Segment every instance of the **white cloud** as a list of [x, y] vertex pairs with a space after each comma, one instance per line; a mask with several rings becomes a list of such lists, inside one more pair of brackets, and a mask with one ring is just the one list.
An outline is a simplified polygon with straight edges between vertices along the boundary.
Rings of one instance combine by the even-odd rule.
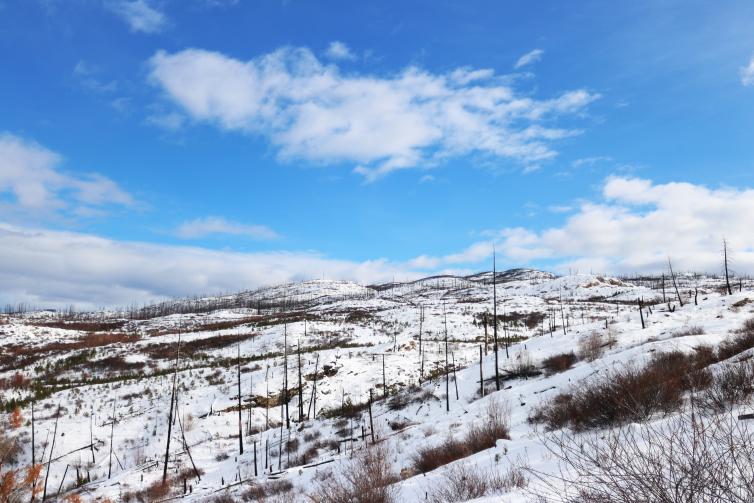
[[38, 144], [7, 133], [0, 133], [0, 196], [10, 196], [11, 200], [8, 204], [16, 210], [39, 213], [47, 213], [66, 210], [79, 214], [90, 213], [98, 207], [113, 205], [134, 205], [134, 199], [113, 181], [99, 174], [74, 175], [65, 173], [59, 169], [62, 159], [59, 155]]
[[329, 58], [335, 60], [355, 60], [356, 56], [345, 43], [338, 41], [334, 41], [329, 44], [328, 48], [324, 54]]
[[343, 75], [335, 65], [322, 64], [307, 48], [284, 48], [248, 61], [241, 61], [216, 52], [190, 49], [171, 54], [160, 50], [149, 60], [151, 80], [185, 113], [195, 120], [212, 123], [222, 128], [266, 137], [276, 147], [282, 159], [300, 159], [320, 163], [347, 163], [357, 166], [354, 170], [371, 181], [395, 170], [434, 165], [449, 157], [478, 153], [497, 158], [505, 158], [524, 164], [532, 164], [556, 157], [552, 142], [576, 134], [581, 130], [554, 127], [553, 123], [559, 116], [580, 114], [598, 95], [582, 90], [569, 91], [550, 99], [539, 100], [526, 96], [521, 96], [489, 70], [462, 69], [439, 75], [411, 66], [392, 76]]
[[129, 26], [132, 32], [155, 33], [160, 31], [165, 27], [167, 20], [166, 16], [161, 12], [148, 4], [145, 0], [110, 0], [105, 4], [109, 9], [121, 17]]
[[154, 245], [145, 243], [116, 241], [86, 234], [22, 228], [0, 223], [0, 302], [26, 302], [38, 306], [64, 306], [73, 304], [81, 308], [92, 308], [152, 301], [168, 297], [235, 291], [266, 285], [323, 277], [352, 280], [367, 284], [388, 281], [396, 276], [406, 280], [419, 277], [403, 267], [381, 260], [359, 262], [331, 259], [314, 252], [290, 252], [240, 253], [183, 246]]
[[429, 269], [458, 264], [477, 264], [490, 260], [493, 242], [497, 244], [499, 262], [511, 265], [549, 264], [559, 271], [577, 270], [611, 273], [655, 272], [666, 269], [668, 256], [672, 259], [676, 269], [715, 273], [720, 272], [722, 238], [727, 238], [733, 258], [733, 268], [739, 273], [754, 274], [754, 235], [751, 231], [754, 208], [754, 189], [714, 189], [688, 183], [656, 184], [649, 180], [636, 178], [610, 177], [603, 184], [600, 201], [584, 201], [577, 207], [551, 207], [550, 211], [570, 213], [562, 225], [538, 231], [520, 227], [485, 232], [489, 239], [475, 243], [459, 253], [436, 257], [420, 256], [407, 264], [413, 268]]
[[687, 183], [656, 184], [646, 179], [611, 177], [603, 185], [601, 202], [583, 202], [577, 212], [569, 217], [563, 225], [536, 232], [523, 229], [505, 229], [500, 234], [501, 248], [510, 260], [525, 262], [540, 259], [553, 259], [561, 270], [569, 268], [623, 273], [663, 270], [669, 255], [679, 269], [718, 273], [721, 266], [721, 240], [726, 237], [735, 256], [735, 267], [739, 272], [754, 273], [754, 236], [751, 232], [751, 216], [754, 212], [754, 189], [714, 189]]
[[517, 61], [513, 67], [517, 69], [527, 66], [531, 65], [539, 61], [542, 57], [545, 52], [541, 49], [535, 49], [521, 56]]
[[749, 62], [747, 66], [741, 67], [740, 72], [741, 81], [744, 86], [754, 86], [754, 55]]
[[204, 237], [210, 235], [220, 234], [245, 236], [260, 240], [267, 240], [279, 237], [272, 229], [263, 225], [250, 225], [235, 223], [219, 217], [214, 217], [213, 216], [195, 219], [181, 224], [176, 231], [176, 235], [184, 239], [191, 239]]

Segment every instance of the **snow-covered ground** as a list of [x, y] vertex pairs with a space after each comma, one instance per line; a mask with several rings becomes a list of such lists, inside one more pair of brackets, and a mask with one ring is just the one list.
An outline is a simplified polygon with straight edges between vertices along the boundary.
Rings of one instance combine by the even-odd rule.
[[[327, 471], [338, 471], [370, 439], [370, 419], [366, 407], [353, 418], [330, 417], [345, 403], [365, 404], [373, 393], [372, 419], [376, 437], [387, 440], [394, 469], [403, 479], [396, 483], [399, 501], [422, 502], [455, 463], [502, 470], [524, 460], [530, 468], [547, 473], [558, 469], [528, 418], [533, 408], [577, 382], [626, 362], [643, 363], [655, 352], [675, 349], [687, 352], [700, 345], [716, 345], [751, 317], [754, 295], [748, 282], [730, 296], [722, 295], [720, 279], [686, 275], [679, 278], [684, 307], [679, 305], [668, 279], [664, 303], [659, 281], [633, 281], [589, 275], [556, 277], [540, 271], [518, 270], [499, 273], [497, 291], [499, 326], [499, 369], [503, 377], [529, 359], [538, 368], [546, 357], [576, 350], [580, 340], [595, 333], [610, 345], [595, 361], [581, 361], [560, 374], [504, 379], [501, 391], [494, 392], [493, 326], [488, 326], [481, 367], [489, 394], [480, 398], [479, 353], [485, 343], [484, 316], [492, 316], [492, 274], [484, 273], [464, 278], [442, 276], [406, 283], [367, 287], [347, 282], [316, 280], [221, 297], [228, 302], [221, 309], [217, 297], [191, 300], [198, 309], [141, 320], [128, 320], [123, 313], [91, 313], [69, 326], [54, 313], [8, 315], [0, 318], [0, 395], [3, 405], [19, 400], [26, 423], [10, 433], [21, 438], [20, 466], [31, 463], [31, 394], [35, 388], [35, 457], [48, 461], [59, 409], [47, 494], [75, 492], [86, 501], [120, 501], [162, 479], [173, 378], [177, 384], [177, 420], [172, 427], [168, 475], [179, 478], [174, 494], [183, 494], [183, 477], [191, 487], [188, 501], [206, 501], [226, 493], [238, 497], [247, 487], [242, 481], [288, 480], [294, 487], [285, 499], [304, 501]], [[490, 400], [506, 402], [511, 412], [511, 439], [424, 475], [413, 470], [413, 457], [417, 450], [461, 435], [484, 417]], [[285, 426], [285, 413], [277, 403], [285, 377], [284, 356], [287, 352], [290, 429]], [[457, 369], [450, 379], [450, 411], [446, 411], [445, 349], [446, 325], [449, 357]], [[240, 366], [244, 454], [238, 454], [238, 372]], [[528, 501], [531, 495], [515, 488], [494, 501]], [[299, 422], [299, 357], [301, 362], [304, 420]], [[646, 329], [642, 329], [636, 299], [653, 307], [645, 310]], [[310, 409], [316, 367], [316, 414]], [[409, 403], [399, 408], [394, 397], [403, 392]], [[700, 327], [702, 334], [677, 336], [691, 327]], [[192, 462], [202, 472], [201, 481], [191, 474]]]

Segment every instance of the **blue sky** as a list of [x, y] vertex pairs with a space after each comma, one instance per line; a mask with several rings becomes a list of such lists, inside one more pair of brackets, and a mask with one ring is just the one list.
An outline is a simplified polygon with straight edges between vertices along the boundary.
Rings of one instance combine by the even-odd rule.
[[324, 276], [368, 282], [440, 272], [473, 272], [488, 267], [491, 245], [497, 245], [501, 265], [614, 273], [659, 269], [670, 255], [684, 269], [716, 271], [721, 237], [730, 239], [739, 273], [754, 272], [754, 240], [751, 236], [754, 176], [754, 3], [743, 1], [522, 2], [337, 2], [194, 0], [0, 0], [0, 104], [0, 239], [4, 251], [0, 275], [8, 286], [1, 300], [49, 304], [106, 305]]

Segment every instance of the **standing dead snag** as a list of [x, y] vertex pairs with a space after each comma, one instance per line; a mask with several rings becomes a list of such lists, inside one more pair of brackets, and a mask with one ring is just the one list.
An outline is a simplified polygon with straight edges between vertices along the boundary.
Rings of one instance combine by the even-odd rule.
[[301, 354], [301, 344], [300, 339], [297, 347], [298, 359], [298, 394], [299, 416], [299, 423], [303, 423], [303, 394], [302, 377]]
[[116, 408], [117, 396], [113, 401], [113, 411], [111, 421], [111, 430], [109, 452], [108, 475], [108, 479], [112, 478], [111, 477], [112, 462], [113, 450], [114, 426], [116, 422]]
[[641, 321], [642, 329], [645, 329], [645, 323], [643, 313], [643, 303], [641, 299], [642, 298], [637, 298], [638, 307]]
[[729, 278], [728, 260], [727, 247], [727, 241], [724, 237], [723, 241], [724, 261], [724, 268], [725, 274], [726, 284], [728, 295], [732, 295], [732, 291]]
[[239, 442], [239, 447], [240, 455], [243, 455], [243, 442], [242, 419], [242, 408], [241, 385], [240, 352], [240, 342], [237, 347], [238, 348], [237, 359], [237, 380], [238, 402], [238, 420]]
[[53, 460], [53, 453], [55, 445], [56, 436], [58, 424], [61, 412], [61, 406], [59, 403], [56, 417], [52, 442], [47, 467], [44, 483], [43, 490], [43, 496], [42, 500], [46, 499], [47, 492], [47, 488], [48, 480], [50, 472], [50, 468]]
[[496, 281], [496, 257], [495, 248], [493, 244], [493, 327], [495, 371], [495, 376], [496, 390], [500, 391], [500, 386], [498, 362], [498, 344], [497, 327], [498, 323], [497, 314]]
[[290, 429], [289, 407], [288, 403], [289, 399], [288, 388], [288, 363], [287, 356], [288, 358], [287, 347], [287, 322], [284, 326], [284, 382], [283, 399], [285, 406], [285, 416], [286, 428]]
[[319, 353], [317, 353], [315, 361], [314, 381], [312, 387], [312, 396], [309, 403], [309, 407], [307, 413], [307, 419], [309, 419], [313, 407], [313, 417], [316, 418], [316, 398], [317, 380]]
[[162, 480], [163, 484], [167, 481], [167, 474], [169, 455], [171, 435], [172, 435], [173, 414], [176, 395], [176, 387], [180, 353], [180, 331], [178, 337], [178, 344], [174, 366], [174, 371], [171, 395], [171, 400], [169, 408], [168, 433], [167, 437]]
[[383, 352], [382, 357], [382, 364], [383, 384], [383, 397], [386, 399], [388, 395], [387, 387], [386, 382], [385, 361], [385, 355]]
[[419, 307], [420, 311], [419, 312], [419, 346], [420, 368], [420, 375], [419, 382], [423, 381], [423, 373], [424, 363], [422, 341], [423, 322], [424, 316], [424, 308], [421, 304]]
[[445, 328], [445, 366], [446, 388], [446, 411], [449, 412], [449, 373], [448, 350], [448, 339], [447, 322], [447, 318], [445, 304], [443, 301], [444, 326]]
[[479, 362], [480, 384], [480, 395], [483, 399], [484, 395], [484, 388], [483, 365], [483, 354], [482, 356], [483, 351], [482, 346], [480, 346], [479, 351]]
[[679, 303], [680, 307], [683, 307], [684, 305], [678, 288], [674, 272], [673, 273], [672, 265], [669, 257], [668, 260], [669, 271], [671, 275], [672, 281]]

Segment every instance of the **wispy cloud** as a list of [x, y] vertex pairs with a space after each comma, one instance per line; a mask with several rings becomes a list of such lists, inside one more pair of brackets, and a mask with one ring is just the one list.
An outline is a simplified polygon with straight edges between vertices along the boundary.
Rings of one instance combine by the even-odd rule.
[[167, 17], [163, 13], [152, 6], [144, 0], [107, 0], [105, 4], [107, 8], [122, 18], [129, 26], [132, 32], [155, 33], [162, 31], [167, 23]]
[[741, 67], [740, 72], [741, 81], [744, 86], [754, 86], [754, 57], [753, 55], [747, 66]]
[[521, 56], [517, 61], [514, 66], [515, 69], [517, 69], [534, 64], [540, 60], [544, 54], [544, 50], [540, 49], [535, 49]]
[[60, 167], [62, 160], [61, 156], [34, 142], [6, 133], [0, 133], [0, 196], [6, 196], [6, 207], [10, 206], [14, 211], [43, 214], [66, 213], [81, 215], [93, 214], [103, 207], [115, 205], [131, 206], [135, 204], [134, 198], [111, 180], [97, 173], [73, 174], [63, 172]]
[[176, 235], [181, 238], [186, 239], [192, 239], [205, 237], [211, 235], [231, 235], [244, 236], [259, 240], [266, 240], [278, 238], [278, 234], [268, 227], [261, 225], [251, 225], [232, 222], [220, 217], [214, 217], [210, 216], [185, 222], [176, 229]]
[[325, 52], [325, 55], [329, 58], [335, 60], [355, 60], [356, 56], [346, 44], [342, 42], [338, 41], [334, 41], [329, 44], [328, 48]]
[[396, 170], [434, 165], [448, 158], [476, 153], [498, 158], [507, 158], [523, 165], [533, 165], [557, 156], [554, 141], [581, 133], [579, 129], [556, 127], [555, 120], [563, 115], [579, 115], [600, 95], [581, 89], [567, 91], [545, 100], [521, 95], [488, 70], [461, 69], [438, 75], [412, 66], [390, 76], [342, 74], [335, 64], [324, 64], [307, 48], [285, 48], [248, 61], [242, 61], [216, 52], [190, 49], [171, 54], [161, 50], [150, 59], [151, 79], [182, 111], [195, 120], [209, 122], [227, 130], [236, 130], [265, 137], [278, 148], [281, 159], [302, 159], [317, 163], [349, 163], [355, 165], [354, 171], [371, 181]]
[[98, 67], [85, 61], [81, 60], [74, 66], [73, 75], [85, 89], [98, 93], [110, 93], [117, 90], [117, 81], [113, 80], [108, 81], [104, 81], [99, 78], [100, 70]]

